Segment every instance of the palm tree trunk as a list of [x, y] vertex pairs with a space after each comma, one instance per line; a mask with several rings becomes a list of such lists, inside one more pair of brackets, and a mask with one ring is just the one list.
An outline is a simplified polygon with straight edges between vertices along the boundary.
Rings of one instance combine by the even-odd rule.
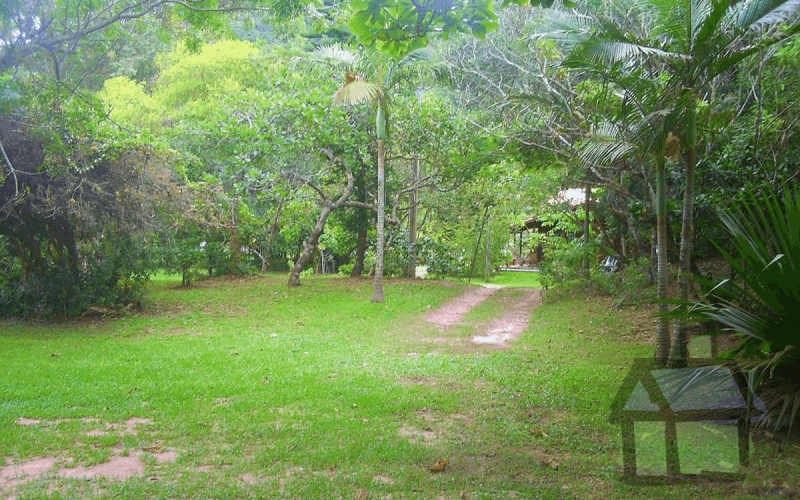
[[[691, 266], [691, 259], [693, 251], [694, 223], [693, 219], [694, 197], [694, 188], [696, 164], [696, 107], [692, 99], [688, 105], [687, 116], [687, 152], [685, 172], [685, 186], [682, 217], [681, 242], [678, 281], [678, 287], [677, 300], [682, 301], [688, 300], [689, 290], [689, 277]], [[671, 367], [685, 367], [688, 354], [687, 350], [688, 342], [685, 323], [679, 319], [675, 321], [672, 336], [669, 363]]]
[[666, 365], [668, 359], [670, 346], [669, 327], [669, 320], [663, 315], [667, 310], [667, 304], [663, 302], [667, 297], [668, 274], [667, 261], [667, 247], [666, 243], [667, 233], [666, 206], [666, 191], [665, 158], [663, 153], [658, 155], [657, 175], [656, 184], [657, 242], [656, 258], [657, 262], [657, 297], [659, 301], [659, 313], [657, 335], [656, 362], [661, 365]]
[[241, 246], [239, 242], [238, 225], [238, 220], [237, 216], [239, 208], [238, 199], [234, 197], [232, 201], [231, 212], [230, 240], [231, 262], [230, 263], [232, 274], [239, 274], [241, 271]]
[[[591, 187], [587, 184], [585, 188], [584, 213], [583, 236], [584, 243], [587, 249], [590, 242], [590, 209]], [[592, 263], [588, 251], [587, 253], [587, 259], [584, 263], [584, 270], [588, 278]]]
[[376, 262], [372, 300], [372, 302], [376, 302], [381, 303], [385, 301], [383, 284], [384, 236], [385, 202], [385, 140], [379, 137], [378, 142], [378, 180], [377, 225]]

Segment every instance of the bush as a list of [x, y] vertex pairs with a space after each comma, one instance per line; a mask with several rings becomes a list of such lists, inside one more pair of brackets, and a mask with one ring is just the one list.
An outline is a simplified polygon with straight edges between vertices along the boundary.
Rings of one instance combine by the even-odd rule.
[[78, 315], [92, 306], [103, 305], [112, 308], [118, 308], [141, 299], [141, 290], [155, 267], [148, 246], [132, 236], [116, 235], [85, 243], [80, 250], [80, 260], [82, 264], [79, 269], [71, 268], [49, 258], [42, 260], [40, 269], [26, 280], [16, 259], [5, 250], [0, 252], [4, 267], [11, 272], [0, 281], [0, 316], [21, 318], [58, 316], [67, 317]]
[[642, 300], [650, 300], [655, 298], [656, 291], [655, 287], [650, 286], [652, 282], [651, 262], [646, 258], [641, 258], [637, 262], [631, 263], [622, 269], [618, 274], [619, 283], [617, 287], [617, 299], [615, 300], [614, 307], [618, 307], [624, 303], [635, 303]]
[[722, 326], [722, 333], [733, 333], [741, 339], [741, 345], [723, 356], [730, 359], [737, 357], [749, 363], [758, 383], [772, 379], [772, 384], [782, 384], [793, 389], [783, 391], [783, 408], [793, 407], [792, 423], [800, 406], [800, 391], [796, 390], [800, 382], [800, 344], [796, 330], [800, 322], [800, 216], [800, 192], [787, 190], [780, 196], [772, 194], [759, 199], [751, 195], [747, 203], [719, 213], [733, 242], [734, 252], [730, 253], [718, 248], [736, 274], [736, 279], [726, 279], [716, 284], [698, 278], [704, 285], [713, 287], [698, 304], [687, 304], [686, 317], [696, 321], [714, 321]]
[[350, 263], [346, 264], [341, 264], [338, 269], [338, 273], [346, 276], [350, 276], [355, 265], [356, 264]]
[[576, 239], [569, 241], [561, 237], [550, 237], [548, 241], [545, 260], [540, 265], [542, 285], [546, 287], [557, 286], [569, 286], [578, 283], [589, 285], [597, 281], [596, 286], [598, 290], [610, 293], [610, 280], [601, 274], [598, 265], [599, 246], [592, 242], [587, 245], [582, 239]]
[[[545, 260], [540, 264], [542, 285], [546, 287], [557, 286], [567, 287], [581, 285], [598, 293], [617, 297], [616, 306], [626, 301], [636, 301], [651, 297], [654, 291], [649, 285], [648, 271], [650, 264], [646, 258], [625, 266], [617, 272], [610, 273], [601, 268], [600, 257], [603, 253], [611, 253], [596, 241], [591, 241], [588, 245], [581, 239], [567, 241], [563, 238], [551, 237], [548, 241], [548, 246]], [[589, 263], [588, 270], [585, 266]]]
[[428, 237], [421, 237], [415, 245], [415, 255], [419, 261], [428, 268], [428, 273], [433, 275], [442, 276], [465, 276], [470, 272], [471, 262], [467, 252], [447, 244], [435, 240]]

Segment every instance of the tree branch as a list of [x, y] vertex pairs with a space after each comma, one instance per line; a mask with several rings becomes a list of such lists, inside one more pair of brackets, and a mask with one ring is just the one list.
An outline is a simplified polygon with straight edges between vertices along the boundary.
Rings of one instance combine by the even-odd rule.
[[19, 186], [17, 177], [16, 172], [9, 158], [1, 141], [0, 142], [0, 150], [3, 155], [3, 157], [11, 172], [14, 179], [15, 191], [15, 197], [19, 195]]

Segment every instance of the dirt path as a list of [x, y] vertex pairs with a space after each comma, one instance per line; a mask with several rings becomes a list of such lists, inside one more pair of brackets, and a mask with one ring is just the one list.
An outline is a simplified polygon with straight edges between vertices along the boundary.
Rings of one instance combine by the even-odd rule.
[[[514, 289], [524, 291], [524, 295], [504, 304], [505, 311], [502, 317], [490, 323], [487, 327], [483, 335], [475, 335], [470, 341], [474, 344], [496, 349], [509, 348], [508, 342], [515, 340], [527, 327], [531, 312], [541, 304], [541, 291], [537, 289]], [[463, 316], [471, 309], [482, 303], [489, 297], [498, 291], [500, 287], [488, 285], [471, 288], [461, 295], [451, 300], [426, 316], [427, 321], [438, 325], [441, 332], [454, 325], [462, 324]]]
[[462, 323], [463, 316], [471, 309], [484, 301], [491, 295], [498, 291], [500, 287], [482, 286], [468, 289], [464, 294], [452, 299], [427, 315], [426, 320], [431, 323], [438, 324], [441, 332], [447, 327]]

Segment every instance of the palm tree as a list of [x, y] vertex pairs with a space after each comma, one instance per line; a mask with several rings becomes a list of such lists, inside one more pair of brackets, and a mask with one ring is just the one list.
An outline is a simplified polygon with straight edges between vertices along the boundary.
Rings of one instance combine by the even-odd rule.
[[[372, 301], [380, 303], [385, 301], [383, 284], [385, 205], [385, 143], [387, 136], [387, 120], [389, 101], [387, 92], [400, 82], [403, 69], [413, 64], [427, 59], [425, 53], [420, 50], [412, 52], [399, 61], [387, 60], [376, 53], [373, 60], [349, 52], [335, 47], [322, 47], [316, 52], [319, 57], [340, 62], [347, 66], [344, 85], [337, 92], [334, 100], [334, 104], [355, 104], [363, 102], [374, 102], [376, 106], [375, 123], [377, 143], [377, 180], [378, 184], [377, 203], [377, 224], [376, 262]], [[373, 71], [379, 82], [368, 80], [362, 72], [356, 71], [358, 67]]]
[[[561, 17], [553, 34], [564, 42], [569, 51], [568, 64], [606, 75], [624, 73], [650, 78], [666, 77], [666, 94], [672, 102], [670, 115], [677, 117], [675, 128], [661, 130], [674, 133], [684, 153], [684, 192], [678, 286], [678, 300], [684, 301], [688, 298], [694, 224], [694, 184], [698, 145], [698, 130], [697, 126], [698, 100], [707, 100], [709, 86], [744, 60], [800, 32], [797, 14], [800, 9], [800, 0], [637, 0], [634, 10], [643, 13], [644, 24], [652, 28], [648, 33], [640, 34], [611, 20], [592, 18], [575, 14]], [[675, 366], [685, 365], [687, 340], [683, 323], [677, 320], [672, 331], [669, 364]]]
[[[632, 158], [636, 161], [646, 161], [651, 158], [656, 164], [656, 226], [657, 248], [656, 256], [657, 296], [660, 301], [655, 358], [658, 363], [666, 365], [670, 350], [669, 321], [667, 317], [667, 292], [668, 278], [667, 255], [667, 219], [666, 170], [667, 158], [673, 156], [676, 139], [668, 131], [675, 118], [672, 108], [659, 96], [658, 87], [654, 82], [642, 79], [639, 83], [639, 96], [627, 94], [621, 107], [620, 125], [610, 122], [604, 123], [591, 133], [584, 142], [578, 145], [578, 152], [583, 162], [590, 164], [616, 164]], [[641, 96], [650, 97], [650, 101], [641, 98]], [[651, 87], [646, 92], [644, 87]]]

